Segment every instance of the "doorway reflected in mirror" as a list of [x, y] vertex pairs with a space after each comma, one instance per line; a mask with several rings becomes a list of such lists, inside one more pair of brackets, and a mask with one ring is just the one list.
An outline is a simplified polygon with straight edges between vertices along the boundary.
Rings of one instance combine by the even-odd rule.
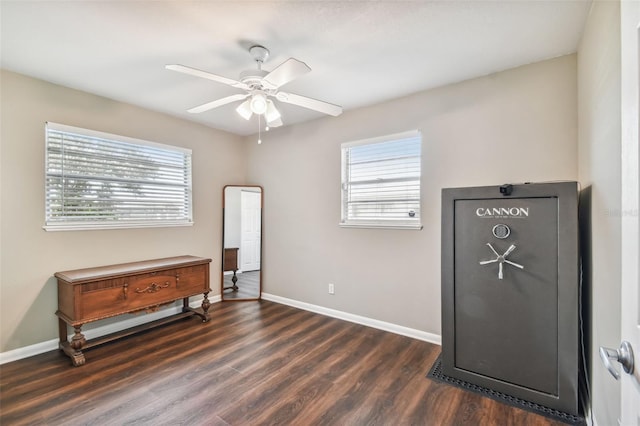
[[221, 291], [222, 301], [249, 300], [258, 300], [261, 295], [261, 282], [262, 278], [261, 269], [262, 223], [263, 190], [260, 186], [244, 185], [226, 185], [223, 191], [223, 237]]

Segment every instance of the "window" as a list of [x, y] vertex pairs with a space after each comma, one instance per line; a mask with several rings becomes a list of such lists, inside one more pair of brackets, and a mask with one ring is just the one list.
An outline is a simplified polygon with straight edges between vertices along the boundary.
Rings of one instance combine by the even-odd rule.
[[191, 150], [78, 128], [52, 123], [46, 123], [45, 198], [45, 230], [67, 230], [192, 225]]
[[403, 133], [342, 144], [342, 213], [341, 226], [421, 229], [420, 208], [421, 146], [421, 135], [418, 130]]

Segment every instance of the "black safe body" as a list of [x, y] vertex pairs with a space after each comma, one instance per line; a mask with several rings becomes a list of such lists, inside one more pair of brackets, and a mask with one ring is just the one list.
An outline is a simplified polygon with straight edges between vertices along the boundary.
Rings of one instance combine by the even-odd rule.
[[579, 255], [578, 226], [578, 184], [574, 182], [514, 185], [507, 188], [498, 186], [442, 189], [442, 370], [446, 375], [568, 413], [579, 415], [578, 387], [580, 351], [579, 338]]

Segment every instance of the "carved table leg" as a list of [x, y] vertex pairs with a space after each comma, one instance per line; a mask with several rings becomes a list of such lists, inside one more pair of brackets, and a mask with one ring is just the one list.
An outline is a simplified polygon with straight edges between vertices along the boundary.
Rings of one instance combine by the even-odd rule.
[[237, 285], [238, 278], [237, 275], [237, 270], [234, 269], [233, 271], [233, 275], [231, 279], [232, 283], [232, 286], [224, 287], [223, 286], [223, 291], [225, 290], [232, 289], [233, 292], [237, 292], [239, 288]]
[[208, 313], [208, 309], [210, 308], [210, 302], [208, 298], [208, 292], [206, 292], [205, 294], [204, 292], [204, 297], [202, 302], [203, 318], [203, 322], [207, 322], [211, 319]]
[[59, 328], [60, 342], [59, 346], [71, 359], [74, 366], [85, 365], [85, 357], [82, 351], [82, 349], [86, 343], [85, 337], [81, 332], [82, 324], [74, 326], [74, 335], [72, 338], [71, 342], [68, 341], [66, 332], [67, 330], [65, 321], [59, 320]]
[[189, 298], [183, 298], [183, 312], [190, 312], [195, 315], [199, 316], [202, 320], [202, 322], [207, 322], [211, 319], [208, 313], [208, 310], [211, 305], [210, 301], [208, 299], [208, 292], [204, 294], [204, 298], [201, 305], [202, 313], [196, 310], [192, 309], [189, 305]]
[[74, 350], [75, 352], [72, 357], [72, 361], [75, 366], [83, 365], [85, 363], [85, 359], [82, 349], [86, 342], [85, 336], [81, 333], [81, 329], [82, 325], [79, 325], [74, 328], [75, 333], [73, 337], [70, 345]]
[[231, 278], [233, 284], [232, 288], [234, 292], [238, 291], [238, 288], [237, 283], [236, 285], [238, 279], [236, 274], [236, 270], [233, 270], [233, 275], [232, 280]]

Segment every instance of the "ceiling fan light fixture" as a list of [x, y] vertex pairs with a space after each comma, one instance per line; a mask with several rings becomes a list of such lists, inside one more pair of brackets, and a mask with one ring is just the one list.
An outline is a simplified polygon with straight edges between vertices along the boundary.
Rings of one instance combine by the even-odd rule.
[[236, 111], [240, 116], [246, 120], [249, 120], [253, 114], [251, 107], [251, 100], [247, 100], [240, 104], [236, 110]]
[[270, 100], [268, 100], [265, 115], [265, 119], [267, 123], [270, 123], [274, 121], [279, 119], [281, 116], [281, 114], [275, 106], [273, 102]]
[[263, 93], [254, 93], [251, 98], [250, 103], [250, 107], [252, 112], [259, 115], [264, 114], [267, 110], [267, 100]]

